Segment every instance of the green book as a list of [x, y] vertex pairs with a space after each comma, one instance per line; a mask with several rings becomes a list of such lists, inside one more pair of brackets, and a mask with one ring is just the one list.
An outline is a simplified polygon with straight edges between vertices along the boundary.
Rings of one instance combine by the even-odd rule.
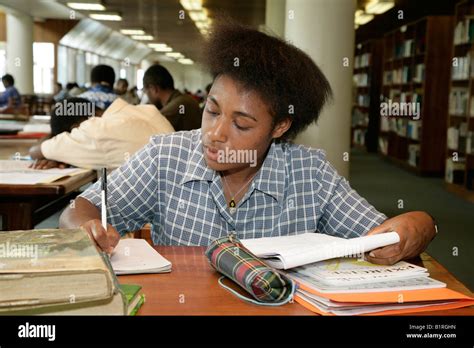
[[92, 307], [107, 307], [106, 314], [126, 314], [124, 297], [118, 289], [118, 283], [107, 256], [98, 250], [86, 231], [79, 229], [46, 229], [40, 230], [11, 231], [0, 233], [0, 314], [7, 314], [19, 311], [28, 311], [25, 313], [38, 314], [52, 310], [62, 312], [68, 310], [83, 312], [82, 308], [87, 306], [86, 312], [94, 311]]
[[132, 284], [120, 284], [120, 288], [124, 295], [127, 303], [127, 314], [131, 316], [137, 315], [136, 314], [145, 301], [145, 294], [139, 294], [142, 287], [138, 285]]

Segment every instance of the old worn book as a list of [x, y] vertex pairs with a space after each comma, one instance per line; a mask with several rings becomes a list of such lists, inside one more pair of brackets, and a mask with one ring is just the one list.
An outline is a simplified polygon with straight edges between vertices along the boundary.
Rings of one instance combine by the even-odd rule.
[[39, 307], [52, 304], [70, 304], [95, 301], [109, 301], [117, 291], [116, 279], [106, 255], [99, 251], [87, 233], [81, 229], [40, 230], [14, 231], [0, 233], [0, 312], [8, 311], [16, 307]]

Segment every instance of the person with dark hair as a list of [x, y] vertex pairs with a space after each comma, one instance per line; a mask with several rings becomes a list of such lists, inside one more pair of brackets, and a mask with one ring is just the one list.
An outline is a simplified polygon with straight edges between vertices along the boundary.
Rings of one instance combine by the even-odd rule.
[[216, 26], [207, 44], [205, 54], [207, 65], [215, 78], [207, 99], [201, 129], [153, 137], [149, 144], [108, 177], [109, 217], [107, 231], [102, 227], [100, 219], [101, 195], [100, 182], [93, 185], [76, 199], [74, 210], [67, 207], [60, 219], [60, 227], [75, 228], [82, 225], [104, 251], [111, 252], [118, 242], [121, 234], [139, 229], [146, 223], [152, 223], [152, 239], [155, 244], [176, 245], [208, 245], [215, 239], [234, 233], [240, 239], [290, 235], [305, 233], [321, 233], [345, 238], [349, 238], [395, 230], [400, 235], [400, 243], [373, 251], [369, 257], [370, 262], [392, 264], [401, 259], [413, 257], [423, 251], [435, 234], [435, 223], [425, 212], [411, 212], [389, 219], [360, 196], [326, 159], [324, 151], [294, 144], [290, 141], [318, 119], [323, 107], [332, 94], [328, 80], [307, 54], [287, 42], [258, 31], [228, 22]]
[[107, 65], [96, 65], [91, 71], [90, 77], [91, 81], [91, 88], [85, 92], [79, 95], [78, 97], [84, 98], [94, 103], [97, 108], [104, 110], [108, 108], [117, 97], [113, 89], [114, 84], [115, 80], [115, 73], [112, 67]]
[[146, 71], [143, 78], [144, 90], [150, 103], [154, 104], [160, 111], [172, 124], [176, 131], [198, 129], [201, 125], [202, 114], [200, 110], [199, 105], [193, 98], [186, 94], [182, 94], [179, 90], [175, 89], [173, 78], [167, 69], [160, 64], [150, 66]]
[[70, 82], [66, 84], [65, 88], [64, 88], [59, 91], [59, 93], [55, 94], [53, 98], [55, 102], [58, 102], [70, 97], [73, 97], [70, 93], [73, 88], [75, 88], [79, 87], [77, 83], [73, 82], [73, 83]]
[[30, 150], [30, 156], [38, 161], [33, 167], [37, 169], [46, 169], [59, 166], [63, 163], [85, 168], [99, 169], [104, 167], [114, 169], [124, 163], [128, 157], [147, 144], [152, 135], [171, 133], [174, 129], [164, 116], [152, 105], [130, 105], [119, 97], [98, 117], [91, 117], [102, 111], [95, 108], [95, 104], [83, 98], [69, 98], [55, 104], [51, 118], [52, 136]]
[[0, 94], [0, 112], [14, 112], [21, 104], [21, 97], [18, 91], [14, 85], [14, 80], [13, 76], [9, 74], [5, 74], [2, 78], [2, 82], [5, 88], [4, 92]]
[[121, 98], [130, 104], [134, 104], [135, 105], [139, 103], [138, 97], [128, 90], [129, 84], [127, 80], [128, 79], [121, 78], [116, 82], [115, 87], [115, 93]]

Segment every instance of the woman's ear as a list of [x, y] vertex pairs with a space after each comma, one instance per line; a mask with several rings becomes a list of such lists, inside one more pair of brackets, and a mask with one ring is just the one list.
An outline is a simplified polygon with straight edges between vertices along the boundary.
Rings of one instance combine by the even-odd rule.
[[274, 128], [272, 132], [272, 138], [277, 139], [275, 138], [279, 138], [284, 135], [284, 134], [291, 126], [292, 122], [291, 118], [287, 117], [279, 122]]

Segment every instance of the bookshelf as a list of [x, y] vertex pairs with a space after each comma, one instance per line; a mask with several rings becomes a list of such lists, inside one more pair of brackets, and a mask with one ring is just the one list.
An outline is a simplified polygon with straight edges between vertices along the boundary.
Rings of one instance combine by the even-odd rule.
[[446, 129], [450, 75], [453, 23], [453, 16], [428, 16], [403, 26], [384, 35], [384, 46], [382, 94], [380, 105], [380, 128], [378, 150], [382, 156], [399, 165], [420, 175], [442, 176], [444, 172], [446, 145]]
[[456, 6], [454, 20], [454, 30], [452, 52], [453, 57], [451, 67], [448, 116], [447, 125], [447, 136], [445, 182], [448, 190], [462, 196], [468, 200], [474, 202], [474, 82], [474, 51], [474, 0], [461, 1]]
[[365, 149], [370, 152], [376, 152], [379, 126], [379, 101], [381, 85], [382, 64], [383, 52], [383, 39], [374, 39], [356, 44], [354, 64], [354, 69], [353, 82], [354, 86], [352, 115], [351, 138], [352, 147], [359, 147]]

